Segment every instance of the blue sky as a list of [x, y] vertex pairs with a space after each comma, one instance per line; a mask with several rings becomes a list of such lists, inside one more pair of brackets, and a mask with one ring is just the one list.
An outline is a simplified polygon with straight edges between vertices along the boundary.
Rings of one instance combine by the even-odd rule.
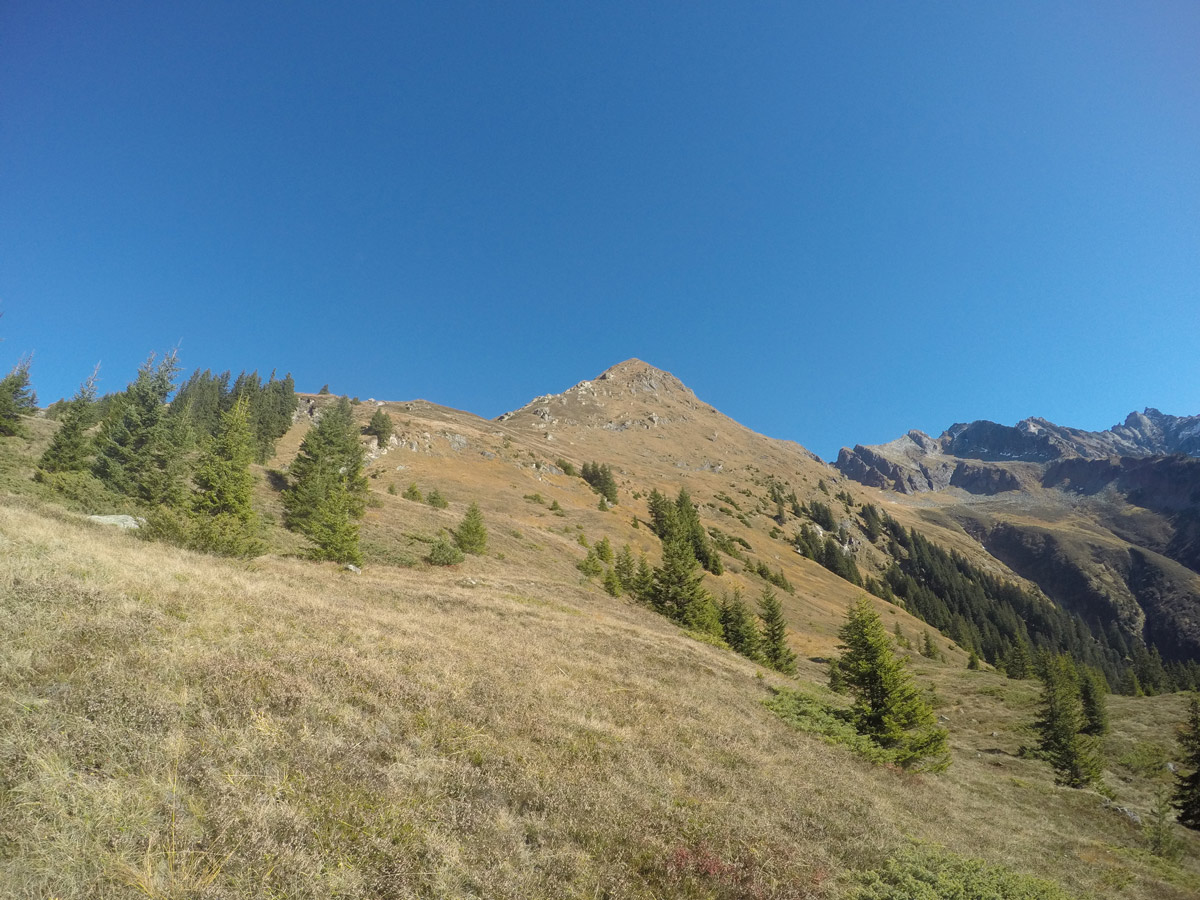
[[0, 15], [0, 366], [34, 350], [33, 380], [44, 403], [71, 392], [101, 359], [103, 391], [123, 388], [147, 353], [178, 345], [185, 368], [291, 370], [300, 387], [397, 400], [423, 397], [491, 417], [635, 356], [676, 373], [706, 401], [760, 432], [797, 440], [828, 459], [844, 444], [882, 442], [915, 427], [936, 433], [954, 421], [1042, 416], [1077, 427], [1104, 428], [1145, 404], [1178, 414], [1200, 414], [1200, 5], [1194, 2], [878, 3], [155, 3], [53, 4], [8, 0]]

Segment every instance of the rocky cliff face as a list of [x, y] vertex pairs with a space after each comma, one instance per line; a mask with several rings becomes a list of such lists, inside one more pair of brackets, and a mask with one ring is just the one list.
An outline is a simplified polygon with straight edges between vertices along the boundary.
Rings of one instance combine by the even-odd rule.
[[1070, 460], [1107, 460], [1114, 457], [1141, 458], [1182, 454], [1200, 457], [1200, 416], [1176, 417], [1148, 407], [1143, 413], [1130, 413], [1124, 423], [1102, 432], [1090, 432], [1057, 425], [1041, 418], [1028, 418], [1010, 427], [984, 420], [953, 425], [936, 439], [916, 430], [885, 445], [842, 448], [836, 464], [840, 471], [863, 484], [909, 493], [938, 490], [958, 485], [974, 493], [993, 493], [1018, 489], [1022, 483], [1014, 473], [997, 470], [985, 477], [983, 467], [961, 468], [960, 460], [976, 460], [987, 463], [1018, 462], [1044, 464]]

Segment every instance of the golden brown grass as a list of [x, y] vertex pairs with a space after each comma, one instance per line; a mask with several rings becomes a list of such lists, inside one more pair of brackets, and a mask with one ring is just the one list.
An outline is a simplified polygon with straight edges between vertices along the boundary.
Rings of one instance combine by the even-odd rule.
[[[1198, 876], [1194, 860], [1167, 870], [1141, 856], [1139, 834], [1094, 793], [1055, 788], [1044, 765], [1012, 757], [1033, 693], [1031, 685], [922, 661], [917, 668], [937, 689], [952, 735], [955, 764], [944, 777], [915, 777], [877, 767], [787, 728], [759, 703], [769, 684], [786, 682], [727, 652], [692, 641], [656, 615], [613, 599], [569, 576], [558, 580], [497, 559], [472, 559], [455, 570], [373, 568], [360, 577], [296, 559], [266, 558], [247, 565], [202, 557], [13, 504], [0, 510], [0, 640], [8, 650], [0, 666], [0, 897], [485, 897], [839, 896], [847, 872], [873, 867], [911, 835], [1057, 880], [1086, 896], [1106, 895], [1118, 881], [1127, 897], [1190, 897], [1181, 880]], [[1179, 711], [1175, 697], [1116, 707], [1117, 728], [1160, 729]], [[823, 676], [808, 662], [801, 679]]]

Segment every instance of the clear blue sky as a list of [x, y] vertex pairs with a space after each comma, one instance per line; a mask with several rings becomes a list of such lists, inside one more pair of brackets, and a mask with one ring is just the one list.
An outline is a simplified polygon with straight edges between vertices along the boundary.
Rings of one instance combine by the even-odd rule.
[[185, 368], [291, 370], [301, 388], [391, 399], [423, 397], [491, 417], [635, 356], [676, 373], [704, 399], [758, 431], [797, 440], [829, 459], [842, 444], [883, 442], [914, 426], [936, 433], [954, 421], [1042, 416], [1077, 427], [1104, 428], [1145, 404], [1178, 414], [1200, 414], [1200, 7], [1197, 2], [809, 3], [50, 3], [7, 0], [0, 15], [0, 366], [34, 350], [33, 379], [44, 403], [71, 392], [102, 359], [102, 390], [122, 389], [149, 351], [179, 346]]

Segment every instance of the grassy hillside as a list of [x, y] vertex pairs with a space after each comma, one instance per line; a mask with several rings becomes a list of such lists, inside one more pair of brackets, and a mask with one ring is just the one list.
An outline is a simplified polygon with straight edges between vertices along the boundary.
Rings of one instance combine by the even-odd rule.
[[[853, 875], [878, 868], [915, 838], [1059, 882], [1080, 896], [1187, 897], [1200, 874], [1195, 837], [1180, 867], [1149, 857], [1139, 830], [1095, 793], [1056, 788], [1046, 765], [1014, 757], [1035, 694], [1032, 684], [925, 662], [918, 667], [951, 731], [955, 764], [942, 776], [913, 776], [877, 766], [790, 728], [761, 704], [773, 685], [790, 684], [820, 695], [821, 668], [808, 662], [796, 681], [779, 678], [728, 652], [691, 640], [659, 617], [584, 586], [480, 558], [454, 570], [372, 568], [362, 576], [294, 559], [268, 557], [243, 565], [192, 554], [81, 523], [73, 516], [10, 502], [0, 512], [3, 661], [0, 665], [0, 896], [557, 897], [836, 897], [856, 889]], [[1181, 697], [1115, 700], [1113, 749], [1127, 755], [1139, 744], [1159, 743], [1182, 714]], [[1158, 770], [1114, 766], [1109, 776], [1122, 802], [1143, 811]]]
[[[0, 897], [510, 897], [883, 898], [956, 896], [949, 885], [975, 884], [964, 896], [1185, 898], [1200, 884], [1200, 838], [1175, 828], [1188, 853], [1174, 864], [1151, 856], [1144, 831], [1099, 793], [1056, 787], [1049, 765], [1016, 755], [1030, 735], [1037, 685], [967, 668], [965, 653], [935, 634], [944, 662], [913, 657], [914, 670], [950, 734], [953, 764], [944, 775], [917, 775], [878, 765], [788, 723], [764, 703], [786, 688], [832, 708], [846, 701], [826, 690], [826, 665], [854, 586], [794, 552], [771, 518], [767, 479], [784, 478], [804, 502], [843, 490], [881, 503], [875, 492], [850, 486], [799, 447], [754, 435], [678, 390], [652, 396], [639, 390], [538, 404], [496, 423], [420, 401], [388, 405], [398, 442], [371, 462], [362, 575], [302, 559], [303, 541], [279, 528], [279, 482], [308, 425], [302, 415], [267, 467], [258, 467], [256, 504], [268, 523], [269, 553], [248, 563], [203, 556], [87, 523], [87, 503], [66, 504], [30, 479], [33, 460], [54, 424], [33, 419], [30, 439], [0, 440], [0, 816]], [[587, 542], [628, 543], [657, 561], [659, 543], [646, 526], [649, 489], [673, 493], [684, 485], [699, 504], [703, 520], [754, 548], [706, 584], [717, 596], [738, 586], [752, 599], [764, 586], [747, 559], [782, 571], [795, 590], [781, 595], [800, 672], [789, 679], [688, 635], [647, 608], [610, 596], [576, 569]], [[1114, 732], [1106, 739], [1107, 779], [1119, 806], [1144, 817], [1176, 751], [1171, 730], [1183, 718], [1184, 697], [1110, 698]], [[488, 554], [445, 569], [421, 561], [431, 541], [456, 525], [471, 501], [479, 502], [490, 533]], [[611, 462], [619, 477], [621, 504], [604, 512], [584, 481], [558, 472], [557, 460]], [[967, 553], [979, 547], [934, 504], [888, 506], [888, 511]], [[889, 632], [896, 623], [915, 644], [927, 627], [897, 606], [876, 602]], [[446, 510], [403, 498], [410, 482], [448, 497]], [[867, 572], [879, 550], [861, 542], [855, 553]], [[913, 878], [941, 879], [942, 889], [922, 895]]]

